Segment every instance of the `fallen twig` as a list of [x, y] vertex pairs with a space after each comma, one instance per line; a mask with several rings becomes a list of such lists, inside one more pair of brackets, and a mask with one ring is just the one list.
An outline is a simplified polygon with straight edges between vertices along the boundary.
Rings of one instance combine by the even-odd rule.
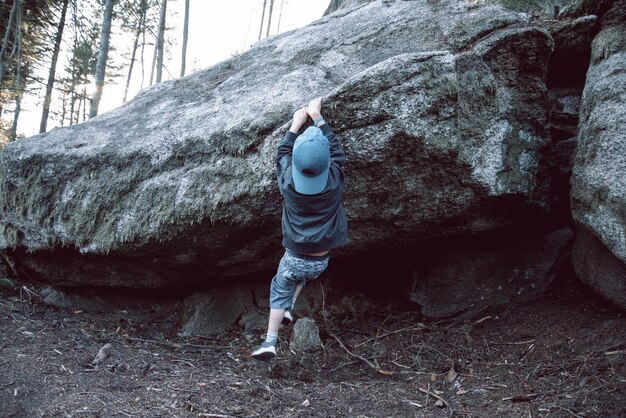
[[356, 360], [341, 364], [338, 366], [329, 371], [328, 373], [331, 373], [343, 367], [354, 364], [359, 363], [360, 360]]
[[494, 318], [490, 315], [485, 317], [484, 317], [476, 321], [475, 321], [473, 325], [477, 325], [489, 319], [490, 319]]
[[496, 345], [523, 345], [527, 344], [532, 343], [536, 340], [534, 338], [528, 340], [516, 342], [490, 342], [491, 344]]
[[41, 298], [40, 295], [35, 292], [31, 290], [26, 286], [22, 286], [22, 289], [28, 293], [28, 294], [32, 296], [36, 296], [37, 298]]
[[191, 344], [175, 343], [164, 341], [150, 340], [133, 337], [124, 337], [126, 340], [151, 344], [159, 345], [177, 349], [189, 347], [190, 348], [208, 349], [223, 348], [231, 348], [226, 346], [211, 346]]
[[447, 409], [451, 417], [453, 415], [453, 411], [449, 404], [445, 399], [438, 395], [428, 390], [421, 387], [420, 386], [419, 391], [429, 396], [431, 396], [438, 400], [442, 402]]
[[417, 329], [421, 329], [419, 330], [426, 328], [425, 324], [419, 323], [415, 325], [397, 330], [391, 331], [369, 338], [362, 342], [354, 346], [354, 348], [358, 348], [368, 343], [373, 340], [402, 332]]
[[322, 296], [322, 315], [329, 335], [333, 337], [344, 350], [351, 356], [360, 360], [366, 364], [371, 368], [379, 373], [386, 375], [392, 375], [393, 372], [383, 370], [379, 367], [364, 357], [354, 353], [349, 350], [339, 338], [338, 336], [334, 334], [331, 330], [331, 325], [325, 314], [325, 294], [323, 286], [321, 282], [320, 283], [321, 290]]
[[519, 395], [511, 397], [502, 398], [502, 401], [521, 402], [528, 402], [533, 400], [538, 397], [544, 395], [541, 393], [535, 393], [533, 394]]
[[372, 362], [362, 356], [361, 356], [350, 351], [339, 338], [334, 333], [329, 330], [328, 331], [329, 333], [338, 343], [349, 355], [360, 360], [366, 364], [373, 369], [379, 371], [377, 370], [381, 370], [375, 366]]

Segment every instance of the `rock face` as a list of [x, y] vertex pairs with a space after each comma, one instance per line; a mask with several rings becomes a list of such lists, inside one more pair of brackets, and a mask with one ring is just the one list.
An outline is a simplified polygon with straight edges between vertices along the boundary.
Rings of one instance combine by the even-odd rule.
[[574, 219], [578, 225], [578, 233], [573, 262], [577, 275], [619, 306], [626, 308], [626, 217], [626, 89], [626, 2], [615, 2], [614, 6], [602, 17], [601, 30], [593, 41], [591, 60], [581, 104], [579, 133], [572, 175], [571, 207]]
[[591, 232], [583, 227], [579, 227], [576, 234], [576, 238], [572, 253], [572, 257], [573, 263], [577, 276], [581, 278], [600, 294], [604, 296], [618, 306], [626, 309], [626, 264], [619, 259]]
[[[463, 246], [449, 251], [440, 257], [423, 277], [416, 277], [415, 285], [410, 299], [421, 305], [422, 313], [430, 317], [446, 317], [461, 313], [470, 313], [477, 312], [488, 306], [519, 304], [543, 293], [560, 270], [560, 266], [568, 257], [573, 234], [569, 229], [562, 229], [545, 235], [518, 239], [511, 237], [503, 242], [495, 241], [478, 246], [473, 245], [469, 248]], [[416, 272], [418, 276], [423, 274]]]
[[81, 124], [11, 143], [0, 155], [0, 246], [14, 261], [18, 272], [58, 284], [140, 287], [163, 287], [212, 282], [275, 267], [280, 250], [280, 198], [275, 187], [273, 155], [294, 110], [314, 96], [323, 95], [326, 119], [339, 135], [348, 155], [345, 207], [349, 216], [351, 243], [337, 256], [363, 253], [379, 247], [400, 246], [425, 238], [486, 231], [549, 212], [551, 197], [547, 157], [553, 151], [546, 111], [546, 73], [553, 42], [550, 32], [529, 22], [529, 16], [496, 6], [451, 0], [379, 1], [332, 14], [307, 27], [261, 41], [248, 52], [190, 76], [151, 87], [122, 107]]
[[352, 7], [370, 2], [371, 0], [331, 0], [330, 3], [325, 12], [324, 15], [325, 16], [338, 10]]
[[236, 322], [242, 314], [246, 307], [252, 304], [252, 295], [251, 290], [237, 285], [221, 289], [219, 288], [214, 288], [206, 292], [198, 293], [188, 297], [183, 303], [180, 315], [181, 330], [180, 334], [184, 336], [195, 335], [216, 335], [224, 331]]

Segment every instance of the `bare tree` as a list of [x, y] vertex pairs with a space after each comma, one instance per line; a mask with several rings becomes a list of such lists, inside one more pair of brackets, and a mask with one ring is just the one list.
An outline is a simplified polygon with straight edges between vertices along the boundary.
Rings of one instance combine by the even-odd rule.
[[145, 33], [145, 26], [147, 11], [148, 7], [147, 0], [141, 0], [140, 3], [138, 21], [136, 25], [136, 29], [134, 42], [132, 50], [132, 55], [130, 61], [129, 70], [123, 99], [123, 103], [125, 103], [127, 99], [128, 92], [131, 80], [138, 47], [139, 39], [142, 33]]
[[281, 25], [283, 7], [285, 2], [285, 0], [281, 0], [279, 15], [278, 23], [277, 25], [277, 29], [276, 31], [277, 33], [280, 32], [280, 23]]
[[157, 51], [156, 74], [156, 83], [160, 83], [162, 79], [162, 71], [164, 56], [164, 36], [166, 24], [166, 18], [167, 0], [162, 0], [161, 5], [161, 11], [159, 24], [157, 38]]
[[11, 59], [4, 61], [4, 56], [9, 44], [11, 31], [13, 30], [12, 26], [18, 6], [19, 2], [14, 0], [13, 2], [6, 28], [5, 33], [0, 51], [0, 86], [4, 80], [4, 76], [6, 69], [7, 64]]
[[89, 118], [95, 117], [98, 113], [98, 108], [102, 95], [104, 84], [105, 73], [108, 56], [113, 9], [114, 0], [106, 0], [102, 28], [100, 36], [100, 42], [98, 59], [96, 69], [96, 89], [92, 96], [90, 105]]
[[65, 24], [66, 16], [69, 0], [63, 0], [63, 5], [54, 44], [51, 62], [44, 100], [39, 132], [42, 133], [46, 131], [51, 102], [51, 98], [54, 85], [56, 73], [56, 67], [61, 45], [62, 38]]
[[189, 20], [190, 0], [185, 0], [185, 11], [184, 22], [183, 35], [182, 56], [180, 77], [184, 77], [185, 73], [186, 65], [186, 58], [188, 38]]
[[260, 40], [262, 36], [263, 22], [264, 24], [266, 6], [267, 4], [267, 0], [264, 0], [262, 12], [261, 22], [259, 32], [258, 40]]
[[22, 26], [23, 0], [14, 0], [18, 5], [15, 16], [15, 39], [14, 46], [16, 49], [16, 76], [14, 80], [15, 107], [13, 124], [9, 140], [14, 141], [17, 136], [17, 126], [21, 109], [21, 100], [23, 95], [22, 66]]
[[267, 26], [266, 37], [269, 37], [270, 34], [271, 22], [273, 10], [274, 0], [270, 0], [269, 12], [268, 17], [268, 22]]
[[146, 23], [145, 20], [142, 29], [142, 41], [140, 58], [141, 66], [141, 83], [140, 88], [143, 89], [145, 78], [145, 57], [146, 35]]

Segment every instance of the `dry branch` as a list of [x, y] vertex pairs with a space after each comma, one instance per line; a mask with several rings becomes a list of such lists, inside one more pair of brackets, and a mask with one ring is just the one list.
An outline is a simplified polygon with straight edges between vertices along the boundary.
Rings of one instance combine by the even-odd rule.
[[453, 411], [449, 404], [445, 399], [438, 395], [428, 390], [421, 387], [420, 386], [419, 391], [429, 396], [431, 396], [438, 400], [442, 402], [447, 409], [451, 417], [453, 415]]

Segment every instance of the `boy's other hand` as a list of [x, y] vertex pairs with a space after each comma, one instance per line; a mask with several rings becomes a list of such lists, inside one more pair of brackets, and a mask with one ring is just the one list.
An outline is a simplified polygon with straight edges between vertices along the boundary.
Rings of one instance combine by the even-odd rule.
[[306, 108], [300, 108], [294, 113], [293, 117], [293, 121], [290, 130], [291, 132], [296, 133], [298, 132], [300, 128], [307, 120], [308, 115], [307, 114]]
[[307, 114], [314, 120], [321, 116], [321, 97], [319, 97], [310, 101], [310, 102], [306, 109]]

